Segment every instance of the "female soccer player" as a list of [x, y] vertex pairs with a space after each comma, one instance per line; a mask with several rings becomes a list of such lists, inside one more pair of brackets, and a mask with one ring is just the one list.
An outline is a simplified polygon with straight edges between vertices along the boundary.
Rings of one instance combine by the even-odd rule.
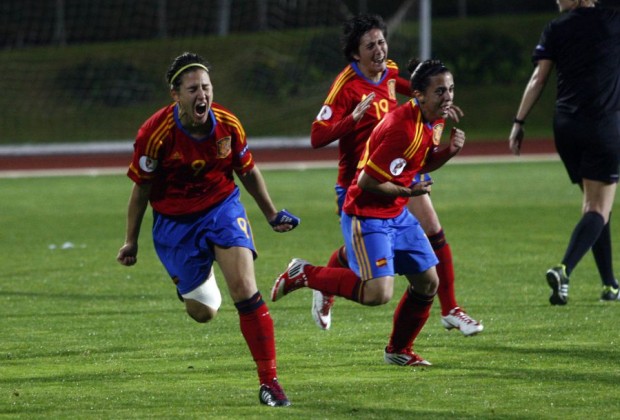
[[[313, 148], [320, 148], [338, 140], [339, 154], [339, 172], [335, 188], [338, 199], [338, 208], [340, 213], [346, 192], [352, 181], [366, 142], [372, 130], [387, 113], [398, 106], [396, 92], [408, 97], [412, 95], [408, 80], [400, 77], [397, 64], [388, 59], [387, 27], [379, 15], [359, 15], [344, 23], [342, 40], [344, 56], [349, 63], [334, 80], [321, 110], [312, 125], [311, 140]], [[482, 324], [470, 317], [457, 303], [454, 284], [455, 280], [451, 249], [429, 195], [425, 194], [411, 199], [408, 208], [420, 222], [431, 243], [439, 262], [437, 269], [440, 280], [438, 294], [441, 307], [442, 323], [446, 329], [457, 328], [467, 337], [483, 330]], [[331, 324], [331, 310], [334, 300], [332, 296], [313, 290], [312, 315], [317, 325], [323, 329], [329, 329]], [[329, 267], [348, 267], [345, 249], [341, 247], [333, 253], [328, 263]], [[462, 113], [458, 107], [452, 106], [448, 115], [457, 122]]]
[[218, 262], [239, 315], [241, 331], [256, 363], [260, 384], [259, 401], [270, 406], [286, 406], [290, 403], [277, 380], [275, 343], [273, 321], [256, 284], [253, 261], [257, 256], [247, 215], [239, 199], [240, 192], [234, 181], [233, 171], [253, 198], [275, 231], [284, 232], [293, 229], [300, 221], [285, 210], [278, 212], [272, 202], [261, 174], [248, 147], [244, 130], [240, 122], [232, 112], [213, 101], [213, 91], [207, 61], [194, 53], [184, 53], [173, 61], [166, 76], [174, 102], [153, 114], [140, 128], [134, 146], [134, 153], [127, 175], [134, 183], [128, 206], [126, 237], [116, 259], [122, 264], [130, 267], [137, 262], [139, 231], [149, 202], [153, 210], [153, 241], [157, 254], [173, 281], [190, 317], [199, 322], [207, 322], [215, 316], [221, 303], [221, 297], [212, 269], [213, 261]]
[[546, 271], [546, 279], [551, 289], [549, 301], [553, 305], [565, 305], [568, 301], [569, 277], [581, 259], [591, 248], [603, 286], [601, 301], [620, 301], [620, 288], [613, 271], [610, 220], [619, 176], [620, 144], [620, 12], [596, 7], [597, 0], [557, 0], [559, 11], [565, 13], [547, 25], [532, 56], [536, 66], [524, 91], [509, 137], [509, 146], [514, 154], [519, 154], [524, 134], [523, 127], [525, 120], [540, 96], [554, 67], [557, 66], [557, 95], [553, 126], [555, 145], [572, 183], [578, 184], [583, 194], [581, 219], [574, 228], [561, 263]]
[[394, 314], [393, 329], [383, 357], [387, 363], [404, 366], [431, 365], [428, 361], [413, 352], [414, 340], [427, 321], [439, 281], [435, 267], [438, 262], [431, 245], [420, 224], [407, 208], [408, 198], [429, 193], [432, 181], [414, 181], [417, 174], [436, 170], [460, 151], [466, 139], [463, 131], [453, 128], [448, 146], [438, 147], [444, 122], [453, 104], [454, 89], [453, 76], [439, 60], [426, 60], [416, 66], [411, 77], [411, 88], [414, 98], [386, 115], [372, 132], [354, 178], [346, 193], [341, 216], [341, 226], [350, 268], [319, 267], [297, 258], [292, 260], [285, 271], [276, 279], [270, 297], [275, 301], [302, 287], [308, 287], [326, 294], [340, 296], [364, 305], [373, 306], [387, 303], [393, 295], [395, 273], [404, 275], [410, 283]]

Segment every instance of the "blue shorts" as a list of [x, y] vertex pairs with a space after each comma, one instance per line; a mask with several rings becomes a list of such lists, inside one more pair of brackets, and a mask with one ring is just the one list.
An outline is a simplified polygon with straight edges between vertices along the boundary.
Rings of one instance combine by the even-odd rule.
[[397, 273], [402, 275], [422, 273], [437, 264], [438, 260], [427, 237], [416, 218], [405, 208], [399, 216], [390, 219], [367, 218], [348, 215], [343, 213], [341, 217], [341, 226], [346, 248], [350, 268], [363, 280], [367, 280], [384, 276], [393, 276]]
[[240, 190], [236, 188], [225, 200], [211, 208], [207, 212], [189, 216], [167, 216], [153, 211], [154, 218], [152, 234], [155, 248], [160, 260], [177, 286], [178, 291], [182, 294], [188, 293], [203, 283], [207, 278], [211, 270], [215, 257], [213, 245], [217, 245], [225, 248], [234, 246], [248, 248], [257, 256], [250, 225], [244, 208], [239, 200]]
[[429, 173], [428, 175], [427, 173], [423, 174], [417, 173], [419, 174], [416, 174], [412, 183], [412, 185], [418, 183], [422, 181], [432, 181], [432, 178]]
[[341, 215], [347, 191], [347, 188], [345, 188], [337, 184], [334, 188], [336, 193], [337, 205], [337, 215]]

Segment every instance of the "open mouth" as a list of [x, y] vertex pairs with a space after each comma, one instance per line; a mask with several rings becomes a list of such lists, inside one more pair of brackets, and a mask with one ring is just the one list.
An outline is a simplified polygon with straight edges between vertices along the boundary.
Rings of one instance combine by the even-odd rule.
[[207, 110], [207, 104], [205, 103], [199, 103], [195, 105], [194, 111], [195, 115], [200, 118], [201, 117], [202, 117], [206, 114]]

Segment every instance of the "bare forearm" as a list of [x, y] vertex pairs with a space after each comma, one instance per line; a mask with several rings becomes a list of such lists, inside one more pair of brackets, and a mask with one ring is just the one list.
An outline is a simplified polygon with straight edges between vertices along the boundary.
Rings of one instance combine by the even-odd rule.
[[241, 182], [246, 190], [253, 198], [261, 211], [265, 216], [267, 220], [272, 220], [277, 213], [277, 211], [269, 195], [266, 184], [258, 167], [254, 165], [254, 168], [248, 172], [238, 176]]

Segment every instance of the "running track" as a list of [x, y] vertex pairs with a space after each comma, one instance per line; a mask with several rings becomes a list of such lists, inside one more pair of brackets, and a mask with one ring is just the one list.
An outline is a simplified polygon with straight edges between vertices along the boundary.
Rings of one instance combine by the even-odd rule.
[[[93, 173], [124, 173], [131, 159], [131, 143], [104, 143], [97, 145], [72, 145], [32, 147], [16, 146], [0, 146], [0, 177], [42, 176]], [[249, 143], [256, 162], [262, 168], [298, 168], [328, 166], [335, 167], [337, 158], [337, 147], [328, 147], [315, 150], [310, 147], [307, 140], [286, 141], [272, 139], [272, 141], [253, 141], [250, 138]], [[512, 156], [508, 149], [507, 141], [481, 142], [468, 142], [453, 162], [505, 161], [514, 163], [524, 159], [530, 160], [535, 159], [543, 160], [557, 159], [552, 140], [532, 139], [524, 141], [521, 157]]]

